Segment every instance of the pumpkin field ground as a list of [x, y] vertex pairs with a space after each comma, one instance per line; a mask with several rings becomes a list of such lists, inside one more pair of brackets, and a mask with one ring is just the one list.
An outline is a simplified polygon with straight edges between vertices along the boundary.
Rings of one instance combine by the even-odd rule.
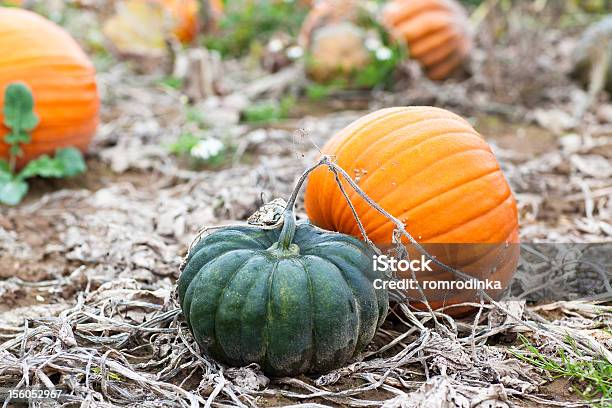
[[[586, 91], [566, 77], [570, 46], [576, 42], [576, 28], [510, 26], [507, 41], [496, 45], [487, 43], [485, 34], [496, 27], [483, 27], [469, 80], [429, 81], [412, 61], [406, 63], [396, 89], [333, 93], [321, 102], [296, 94], [288, 116], [268, 123], [245, 120], [245, 110], [251, 106], [280, 100], [306, 80], [295, 71], [278, 80], [248, 60], [224, 60], [223, 95], [189, 103], [163, 72], [141, 73], [130, 63], [102, 55], [97, 80], [102, 98], [101, 123], [86, 158], [88, 172], [67, 180], [33, 179], [27, 198], [16, 207], [0, 207], [0, 387], [16, 385], [24, 378], [35, 384], [55, 384], [71, 390], [66, 406], [112, 407], [117, 406], [284, 406], [306, 403], [334, 406], [420, 407], [428, 400], [432, 407], [478, 406], [475, 401], [488, 401], [496, 407], [552, 407], [611, 406], [601, 389], [612, 389], [608, 379], [602, 384], [536, 367], [517, 356], [533, 345], [547, 358], [560, 362], [559, 345], [576, 350], [576, 361], [599, 362], [609, 370], [612, 353], [612, 294], [608, 292], [583, 300], [565, 299], [562, 292], [536, 303], [516, 301], [501, 302], [519, 321], [490, 305], [484, 308], [476, 323], [473, 315], [458, 319], [440, 317], [436, 325], [428, 313], [412, 311], [422, 327], [407, 323], [400, 307], [394, 310], [359, 360], [326, 374], [269, 379], [257, 366], [237, 368], [224, 366], [200, 354], [181, 313], [175, 289], [183, 256], [201, 227], [243, 222], [263, 204], [279, 197], [287, 199], [304, 170], [318, 160], [321, 147], [333, 134], [367, 113], [386, 106], [435, 105], [465, 116], [492, 147], [518, 203], [521, 242], [610, 243], [612, 238], [612, 103], [603, 92], [579, 122], [572, 123], [572, 114], [586, 98]], [[612, 254], [593, 260], [562, 252], [543, 255], [531, 284], [544, 283], [552, 277], [573, 281], [594, 272], [586, 261], [603, 265], [600, 288], [610, 287]], [[225, 149], [216, 160], [199, 160], [176, 153], [176, 142], [191, 132], [222, 139]], [[302, 196], [297, 202], [297, 218], [306, 218]], [[95, 10], [86, 10], [87, 21], [95, 21]], [[494, 56], [502, 55], [504, 63], [495, 64]]]

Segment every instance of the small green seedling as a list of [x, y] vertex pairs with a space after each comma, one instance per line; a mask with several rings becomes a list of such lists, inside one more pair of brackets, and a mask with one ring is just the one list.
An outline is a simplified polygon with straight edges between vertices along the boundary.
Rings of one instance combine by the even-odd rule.
[[295, 107], [296, 101], [293, 96], [285, 96], [278, 102], [275, 101], [263, 102], [253, 105], [244, 110], [243, 115], [245, 122], [253, 124], [265, 124], [277, 122], [286, 119], [290, 116], [291, 110]]
[[34, 111], [34, 100], [30, 90], [24, 83], [12, 83], [5, 89], [3, 113], [4, 125], [10, 130], [3, 139], [9, 146], [9, 161], [0, 158], [0, 204], [15, 205], [21, 201], [28, 191], [28, 186], [26, 179], [33, 177], [60, 178], [73, 176], [82, 173], [86, 170], [86, 165], [80, 152], [74, 148], [65, 148], [57, 149], [54, 157], [44, 155], [28, 163], [20, 172], [16, 172], [17, 159], [23, 154], [22, 146], [31, 142], [30, 132], [38, 126], [40, 120]]
[[172, 143], [165, 146], [169, 152], [184, 162], [185, 160], [192, 168], [199, 168], [203, 167], [212, 168], [221, 166], [226, 163], [229, 157], [228, 154], [231, 148], [225, 141], [214, 136], [207, 130], [210, 126], [208, 120], [204, 115], [201, 110], [193, 106], [188, 106], [185, 112], [185, 121], [181, 135]]
[[565, 339], [566, 343], [570, 345], [578, 358], [571, 358], [563, 349], [559, 349], [556, 356], [548, 356], [539, 351], [525, 336], [518, 335], [524, 349], [514, 348], [509, 351], [517, 358], [547, 372], [553, 379], [563, 377], [571, 379], [574, 383], [573, 389], [592, 405], [598, 407], [609, 407], [612, 400], [612, 364], [602, 357], [587, 357], [581, 354], [574, 339], [568, 335]]
[[155, 82], [160, 86], [177, 90], [183, 87], [183, 79], [180, 78], [172, 75], [170, 75], [162, 78]]

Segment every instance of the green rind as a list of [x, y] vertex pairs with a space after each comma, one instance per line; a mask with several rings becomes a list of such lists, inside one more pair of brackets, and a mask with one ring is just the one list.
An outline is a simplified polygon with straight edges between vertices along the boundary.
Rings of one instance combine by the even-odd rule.
[[359, 319], [357, 302], [353, 296], [351, 290], [342, 277], [342, 273], [331, 263], [313, 255], [308, 255], [303, 257], [302, 261], [309, 275], [312, 289], [314, 308], [314, 333], [316, 345], [314, 360], [311, 365], [317, 368], [313, 371], [322, 372], [336, 367], [338, 361], [347, 362], [355, 351], [361, 325]]
[[178, 284], [179, 299], [188, 324], [199, 344], [214, 358], [231, 365], [244, 365], [257, 362], [267, 373], [275, 376], [294, 375], [304, 372], [323, 372], [343, 365], [371, 341], [377, 328], [385, 318], [388, 307], [387, 291], [373, 289], [372, 280], [382, 277], [372, 269], [371, 250], [359, 240], [346, 235], [327, 232], [306, 223], [297, 224], [293, 241], [299, 248], [299, 254], [268, 250], [279, 239], [280, 229], [266, 230], [255, 227], [230, 227], [219, 230], [200, 240], [191, 250]]
[[307, 370], [313, 353], [313, 329], [309, 317], [314, 311], [311, 303], [308, 279], [301, 266], [298, 257], [280, 259], [271, 279], [266, 324], [267, 337], [268, 341], [264, 366], [264, 370], [276, 376], [282, 376]]
[[248, 250], [237, 250], [225, 253], [218, 258], [206, 264], [194, 278], [187, 291], [183, 309], [189, 311], [185, 315], [188, 323], [192, 330], [195, 338], [201, 346], [220, 356], [219, 359], [228, 360], [228, 358], [218, 346], [215, 330], [215, 319], [219, 301], [224, 289], [240, 268], [251, 259], [256, 252]]

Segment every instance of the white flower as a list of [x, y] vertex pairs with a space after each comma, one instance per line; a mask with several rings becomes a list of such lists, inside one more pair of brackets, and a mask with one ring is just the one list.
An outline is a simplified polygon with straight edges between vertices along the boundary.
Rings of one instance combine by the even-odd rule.
[[269, 52], [275, 53], [281, 51], [284, 47], [283, 41], [277, 38], [273, 39], [269, 42], [267, 47]]
[[304, 53], [302, 48], [299, 46], [291, 46], [287, 51], [287, 55], [290, 59], [294, 60], [299, 58], [303, 56]]
[[210, 138], [199, 141], [190, 151], [191, 156], [204, 160], [217, 156], [224, 148], [224, 144], [219, 140], [215, 138]]
[[368, 50], [373, 51], [379, 49], [382, 45], [379, 39], [375, 37], [368, 37], [365, 42], [365, 46]]
[[378, 10], [379, 6], [376, 1], [366, 1], [364, 5], [365, 9], [370, 13], [374, 13]]
[[389, 60], [392, 56], [392, 52], [389, 48], [385, 47], [380, 47], [382, 48], [377, 49], [375, 55], [377, 59], [382, 61]]

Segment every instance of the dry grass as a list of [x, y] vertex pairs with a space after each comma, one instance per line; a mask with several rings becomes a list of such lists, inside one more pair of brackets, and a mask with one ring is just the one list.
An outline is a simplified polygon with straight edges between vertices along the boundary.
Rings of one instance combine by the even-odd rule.
[[[104, 99], [103, 123], [88, 161], [92, 171], [75, 181], [36, 185], [40, 192], [18, 208], [2, 209], [0, 222], [0, 384], [14, 386], [39, 385], [69, 389], [66, 406], [274, 406], [308, 402], [314, 405], [411, 407], [430, 406], [467, 406], [486, 401], [501, 406], [585, 406], [581, 397], [547, 389], [547, 368], [530, 365], [515, 356], [518, 334], [524, 335], [545, 359], [557, 359], [560, 348], [573, 365], [598, 360], [610, 363], [612, 313], [610, 251], [592, 243], [609, 242], [612, 235], [612, 167], [612, 120], [596, 110], [587, 113], [579, 124], [567, 121], [584, 92], [564, 78], [563, 66], [550, 63], [564, 60], [566, 47], [556, 30], [543, 30], [526, 37], [530, 44], [510, 42], [491, 50], [483, 39], [472, 64], [473, 78], [463, 82], [431, 83], [410, 67], [414, 76], [402, 92], [369, 94], [366, 103], [370, 110], [383, 106], [428, 103], [447, 108], [472, 118], [494, 148], [518, 201], [523, 242], [587, 243], [582, 246], [528, 246], [522, 251], [532, 269], [519, 271], [514, 289], [519, 300], [483, 305], [476, 315], [458, 321], [445, 314], [414, 311], [403, 305], [396, 307], [368, 350], [352, 364], [322, 376], [269, 379], [255, 367], [235, 368], [221, 366], [201, 353], [187, 329], [173, 292], [182, 256], [201, 225], [219, 225], [244, 220], [265, 201], [288, 196], [302, 171], [317, 161], [319, 147], [335, 132], [364, 113], [351, 111], [329, 112], [258, 129], [238, 122], [240, 106], [251, 101], [244, 98], [243, 66], [238, 62], [226, 62], [228, 98], [206, 100], [188, 109], [178, 92], [156, 85], [159, 78], [133, 75], [122, 63], [98, 75]], [[230, 141], [233, 147], [230, 159], [222, 168], [192, 170], [171, 157], [166, 146], [195, 125], [187, 119], [189, 109], [202, 112], [209, 125], [199, 131]], [[538, 89], [547, 89], [535, 103], [533, 94], [507, 93], [508, 88], [530, 90], [525, 73], [538, 72]], [[500, 54], [511, 56], [512, 64], [537, 63], [513, 76], [515, 65], [492, 67], [490, 61]], [[541, 300], [534, 305], [519, 298], [528, 292]], [[329, 106], [346, 106], [350, 101], [340, 100]], [[519, 35], [521, 27], [511, 26], [511, 35]], [[585, 290], [591, 297], [576, 301]], [[569, 333], [575, 344], [564, 341]], [[601, 106], [609, 106], [602, 94]], [[298, 198], [298, 213], [304, 214]]]

